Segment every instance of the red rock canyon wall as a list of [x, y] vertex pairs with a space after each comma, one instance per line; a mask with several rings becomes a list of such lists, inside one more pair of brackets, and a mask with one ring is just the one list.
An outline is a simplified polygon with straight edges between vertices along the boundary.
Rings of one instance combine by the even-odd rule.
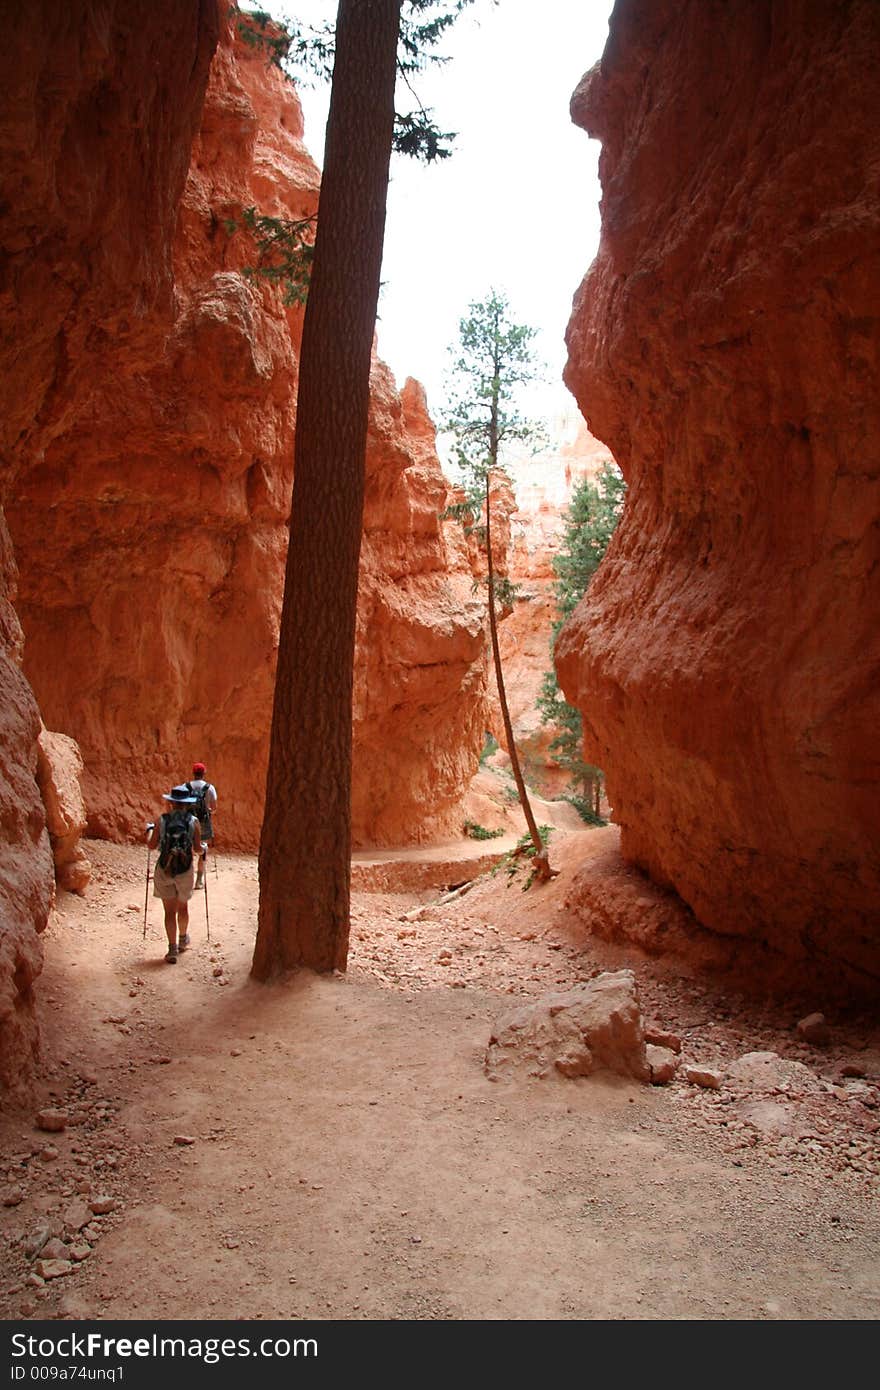
[[566, 378], [594, 433], [610, 445], [630, 485], [624, 518], [588, 596], [561, 636], [557, 665], [568, 698], [583, 708], [589, 756], [605, 769], [626, 856], [681, 894], [703, 923], [722, 933], [760, 938], [794, 955], [848, 962], [857, 972], [880, 975], [880, 397], [877, 392], [880, 303], [880, 168], [876, 76], [880, 62], [880, 8], [870, 0], [807, 6], [776, 0], [742, 6], [704, 0], [617, 0], [606, 53], [572, 98], [573, 119], [601, 141], [602, 235], [599, 254], [574, 300]]
[[[120, 359], [130, 352], [146, 319], [171, 301], [170, 258], [174, 222], [217, 34], [217, 3], [190, 6], [186, 12], [161, 0], [136, 12], [123, 0], [34, 0], [26, 6], [7, 7], [0, 63], [0, 158], [4, 191], [0, 220], [3, 273], [0, 282], [0, 354], [3, 406], [0, 416], [0, 508], [18, 498], [22, 467], [29, 465], [52, 479], [46, 452], [87, 388], [93, 362], [113, 343]], [[0, 886], [0, 1084], [13, 1089], [23, 1081], [38, 1044], [32, 984], [43, 963], [38, 934], [46, 923], [54, 889], [52, 855], [36, 778], [41, 714], [20, 666], [22, 642], [16, 607], [17, 564], [0, 509], [0, 817], [3, 831]], [[62, 668], [69, 654], [63, 643], [54, 653], [54, 670]], [[51, 487], [42, 500], [47, 526], [52, 504]], [[58, 575], [58, 586], [69, 586], [69, 574]]]
[[[235, 13], [221, 5], [221, 31], [172, 243], [173, 289], [149, 312], [110, 322], [99, 299], [89, 340], [70, 349], [79, 374], [41, 452], [25, 459], [9, 515], [21, 576], [19, 610], [27, 636], [24, 661], [47, 723], [76, 737], [85, 760], [84, 789], [91, 833], [113, 836], [135, 832], [156, 812], [158, 795], [202, 757], [220, 791], [219, 843], [254, 850], [261, 822], [292, 468], [300, 310], [284, 310], [278, 291], [244, 275], [256, 252], [244, 235], [229, 236], [224, 225], [248, 205], [288, 218], [309, 214], [316, 206], [320, 175], [304, 148], [300, 105], [290, 83], [237, 34]], [[404, 843], [449, 830], [480, 748], [485, 662], [479, 623], [464, 582], [468, 569], [436, 518], [446, 496], [430, 426], [414, 387], [399, 395], [379, 362], [374, 367], [360, 608], [355, 735], [354, 842]]]

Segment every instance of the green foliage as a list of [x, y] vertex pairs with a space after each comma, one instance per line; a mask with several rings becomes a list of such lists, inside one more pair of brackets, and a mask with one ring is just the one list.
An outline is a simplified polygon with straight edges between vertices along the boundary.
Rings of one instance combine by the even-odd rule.
[[243, 229], [252, 236], [258, 252], [257, 264], [243, 268], [247, 278], [263, 279], [284, 288], [283, 301], [285, 305], [304, 304], [307, 298], [313, 258], [316, 216], [293, 220], [273, 217], [259, 212], [254, 206], [242, 210], [240, 223], [228, 218], [224, 227], [230, 236]]
[[489, 471], [503, 468], [505, 452], [510, 443], [534, 437], [538, 427], [524, 417], [516, 407], [516, 394], [522, 386], [540, 378], [531, 345], [537, 331], [513, 322], [507, 297], [492, 289], [484, 301], [470, 303], [469, 316], [459, 322], [459, 344], [454, 350], [443, 426], [453, 438], [455, 461], [463, 479], [465, 496], [462, 506], [471, 509], [475, 522], [482, 514]]
[[[467, 535], [473, 535], [481, 547], [486, 545], [486, 510], [491, 478], [510, 478], [504, 468], [505, 454], [512, 443], [532, 440], [540, 435], [540, 427], [521, 413], [516, 404], [517, 390], [541, 376], [530, 346], [537, 330], [513, 322], [507, 297], [493, 289], [484, 300], [470, 303], [468, 316], [459, 322], [459, 344], [452, 349], [453, 361], [447, 385], [447, 403], [442, 425], [453, 441], [453, 455], [460, 477], [462, 500], [449, 506], [442, 516], [460, 520]], [[493, 575], [496, 606], [504, 610], [512, 606], [517, 592], [507, 576]]]
[[556, 576], [555, 594], [560, 616], [557, 629], [576, 607], [604, 556], [623, 509], [626, 487], [623, 477], [615, 463], [609, 459], [601, 467], [596, 480], [584, 479], [575, 490], [569, 508], [565, 527], [553, 566]]
[[[616, 465], [610, 459], [602, 465], [596, 480], [585, 479], [576, 488], [569, 507], [565, 526], [553, 564], [556, 575], [555, 596], [560, 616], [552, 628], [551, 653], [560, 628], [583, 596], [605, 553], [622, 511], [625, 497], [625, 482]], [[580, 711], [566, 702], [558, 684], [553, 666], [544, 676], [537, 704], [543, 723], [555, 726], [556, 733], [548, 748], [560, 766], [568, 771], [572, 786], [582, 789], [568, 798], [580, 809], [580, 803], [589, 808], [589, 815], [581, 811], [582, 817], [592, 823], [603, 823], [598, 811], [603, 774], [601, 770], [584, 761], [582, 751], [582, 721]]]
[[498, 750], [499, 744], [497, 740], [491, 732], [487, 732], [486, 739], [479, 760], [481, 766], [484, 766], [489, 758]]
[[501, 837], [505, 834], [503, 827], [498, 829], [490, 830], [480, 824], [466, 818], [463, 828], [465, 835], [476, 840], [488, 840]]
[[[244, 42], [251, 47], [264, 53], [268, 62], [284, 71], [284, 64], [288, 60], [293, 42], [293, 36], [286, 22], [274, 19], [268, 12], [260, 10], [241, 12], [236, 21], [237, 30]], [[231, 5], [230, 10], [231, 14], [236, 14], [236, 7]]]
[[[414, 103], [413, 110], [396, 112], [392, 146], [395, 151], [428, 163], [449, 157], [455, 132], [441, 132], [419, 100], [411, 81], [432, 62], [446, 62], [445, 57], [432, 51], [458, 16], [473, 0], [449, 0], [439, 14], [431, 14], [444, 0], [402, 0], [397, 70]], [[245, 275], [283, 286], [285, 306], [306, 303], [313, 257], [316, 217], [294, 220], [273, 217], [253, 207], [243, 210], [240, 222], [229, 218], [225, 224], [228, 235], [244, 228], [252, 234], [258, 250], [257, 264], [244, 268]], [[309, 75], [321, 81], [331, 81], [335, 54], [335, 25], [331, 22], [315, 26], [288, 17], [276, 18], [263, 9], [239, 12], [232, 6], [231, 13], [238, 13], [237, 28], [244, 42], [266, 54], [267, 62], [279, 68], [290, 79], [295, 72], [301, 83]]]
[[[596, 810], [593, 802], [575, 794], [568, 794], [562, 798], [574, 807], [584, 822], [593, 826], [600, 827], [609, 823]], [[601, 778], [601, 774], [597, 768], [591, 770]]]
[[[397, 64], [399, 76], [411, 99], [411, 109], [396, 112], [392, 145], [394, 151], [428, 163], [449, 157], [456, 132], [441, 131], [432, 118], [432, 112], [423, 106], [413, 86], [414, 77], [433, 63], [446, 63], [446, 56], [433, 51], [460, 14], [474, 0], [402, 0]], [[244, 41], [265, 53], [267, 61], [301, 82], [310, 76], [320, 81], [331, 81], [335, 54], [335, 25], [331, 21], [321, 25], [310, 25], [291, 17], [273, 18], [267, 11], [255, 10], [241, 13], [236, 24]]]
[[[502, 868], [508, 877], [508, 886], [520, 875], [522, 870], [528, 867], [538, 851], [528, 831], [517, 842], [516, 846], [500, 859], [489, 872], [495, 873]], [[547, 825], [539, 825], [538, 830], [542, 848], [547, 847], [554, 828]], [[527, 874], [522, 886], [522, 891], [527, 891], [534, 881], [535, 871], [533, 866]]]

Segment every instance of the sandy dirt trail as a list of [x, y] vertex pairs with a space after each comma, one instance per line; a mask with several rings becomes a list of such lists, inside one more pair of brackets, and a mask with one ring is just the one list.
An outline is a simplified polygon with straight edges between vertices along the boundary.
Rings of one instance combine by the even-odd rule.
[[[192, 949], [173, 968], [164, 963], [160, 907], [150, 898], [148, 936], [143, 940], [144, 851], [91, 842], [95, 877], [85, 900], [63, 895], [46, 936], [46, 966], [39, 990], [45, 1061], [36, 1102], [0, 1118], [3, 1178], [0, 1229], [7, 1255], [0, 1309], [4, 1318], [679, 1319], [873, 1319], [880, 1313], [877, 1109], [880, 1036], [864, 1016], [837, 1021], [833, 1046], [820, 1053], [796, 1042], [796, 1005], [751, 1002], [690, 978], [683, 970], [592, 940], [562, 905], [573, 871], [591, 851], [587, 834], [565, 837], [556, 853], [563, 872], [549, 887], [522, 893], [501, 874], [481, 880], [465, 897], [411, 920], [414, 907], [436, 901], [437, 890], [356, 894], [351, 964], [346, 977], [299, 976], [287, 984], [259, 987], [248, 978], [258, 892], [255, 859], [223, 855], [208, 879], [212, 942], [206, 940], [203, 900], [194, 900]], [[723, 1061], [769, 1048], [807, 1063], [826, 1082], [791, 1133], [767, 1133], [742, 1119], [741, 1098], [676, 1081], [658, 1088], [609, 1077], [489, 1082], [481, 1065], [492, 1022], [512, 1002], [625, 965], [636, 970], [645, 1017], [679, 1032], [690, 1060]], [[65, 1274], [41, 1281], [32, 1247], [46, 1232], [86, 1252]], [[48, 1135], [33, 1124], [39, 1105], [64, 1106], [68, 1127]], [[839, 1074], [855, 1056], [858, 1081]]]

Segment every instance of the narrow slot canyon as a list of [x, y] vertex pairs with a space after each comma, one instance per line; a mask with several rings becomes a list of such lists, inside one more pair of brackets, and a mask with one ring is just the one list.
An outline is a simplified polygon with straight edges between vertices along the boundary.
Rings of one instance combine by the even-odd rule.
[[[353, 682], [351, 777], [351, 928], [346, 971], [253, 979], [263, 816], [284, 818], [268, 764], [291, 501], [304, 309], [255, 268], [245, 209], [290, 222], [317, 216], [321, 183], [296, 83], [272, 61], [243, 4], [37, 0], [10, 13], [1, 67], [3, 390], [0, 537], [0, 1312], [6, 1320], [875, 1319], [880, 1161], [880, 449], [880, 200], [876, 94], [880, 10], [869, 0], [841, 0], [797, 12], [781, 1], [615, 0], [605, 50], [571, 95], [571, 121], [600, 147], [601, 233], [565, 323], [567, 405], [488, 482], [496, 572], [511, 591], [499, 606], [500, 652], [516, 747], [508, 747], [488, 634], [485, 554], [464, 526], [441, 403], [384, 363], [381, 310], [371, 368]], [[145, 834], [200, 757], [218, 793], [216, 844], [189, 907], [191, 945], [171, 971]], [[605, 511], [579, 593], [565, 597], [578, 497]], [[554, 875], [538, 881], [510, 762], [517, 749]], [[546, 715], [550, 691], [576, 721], [576, 738]]]

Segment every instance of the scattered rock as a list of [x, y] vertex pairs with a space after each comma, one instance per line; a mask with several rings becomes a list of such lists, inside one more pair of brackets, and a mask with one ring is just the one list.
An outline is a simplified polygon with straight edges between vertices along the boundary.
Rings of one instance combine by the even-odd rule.
[[33, 1232], [25, 1241], [24, 1246], [24, 1253], [26, 1258], [31, 1260], [41, 1253], [42, 1249], [50, 1239], [50, 1232], [48, 1227], [42, 1227]]
[[723, 1079], [723, 1072], [717, 1068], [693, 1066], [685, 1066], [684, 1075], [687, 1081], [696, 1086], [706, 1089], [716, 1090], [721, 1087]]
[[797, 1129], [796, 1115], [792, 1106], [784, 1101], [761, 1098], [738, 1102], [736, 1106], [737, 1114], [746, 1122], [763, 1134], [769, 1137], [777, 1137], [794, 1134]]
[[2, 1204], [7, 1207], [11, 1207], [20, 1204], [25, 1195], [24, 1189], [18, 1185], [5, 1189], [2, 1199]]
[[731, 1077], [749, 1089], [764, 1092], [780, 1091], [800, 1095], [819, 1095], [825, 1088], [817, 1076], [806, 1066], [801, 1063], [781, 1057], [773, 1051], [758, 1051], [745, 1054], [731, 1064], [728, 1070]]
[[649, 1042], [646, 1046], [647, 1063], [650, 1069], [652, 1085], [666, 1085], [673, 1080], [679, 1064], [678, 1058], [672, 1049], [654, 1044]]
[[88, 1205], [92, 1213], [96, 1215], [103, 1215], [111, 1213], [116, 1209], [117, 1205], [116, 1199], [106, 1194], [101, 1194], [90, 1200]]
[[39, 1156], [43, 1161], [48, 1162], [56, 1160], [59, 1156], [59, 1149], [53, 1145], [49, 1144], [42, 1147], [39, 1151]]
[[526, 1070], [529, 1075], [546, 1076], [554, 1070], [567, 1077], [585, 1076], [602, 1069], [648, 1081], [651, 1075], [646, 1056], [635, 977], [629, 970], [599, 975], [595, 980], [563, 993], [548, 994], [503, 1016], [494, 1027], [484, 1061], [485, 1072], [493, 1079], [515, 1066]]
[[43, 1246], [40, 1253], [43, 1258], [51, 1260], [62, 1260], [68, 1258], [68, 1248], [66, 1244], [57, 1237], [51, 1237]]
[[183, 1135], [174, 1136], [173, 1143], [179, 1146], [188, 1146], [193, 1145], [196, 1141], [195, 1136]]
[[81, 1262], [88, 1258], [92, 1252], [91, 1248], [86, 1242], [73, 1244], [69, 1249], [70, 1258], [76, 1262]]
[[863, 1064], [852, 1062], [841, 1064], [840, 1071], [841, 1078], [864, 1078], [866, 1074], [866, 1069]]
[[844, 1099], [848, 1101], [858, 1101], [870, 1107], [876, 1106], [876, 1097], [872, 1087], [866, 1083], [857, 1080], [846, 1082], [842, 1087]]
[[678, 1035], [658, 1028], [647, 1027], [643, 1030], [646, 1044], [652, 1044], [658, 1047], [667, 1049], [676, 1054], [680, 1054], [682, 1049], [681, 1039]]
[[68, 1111], [58, 1108], [44, 1108], [38, 1112], [35, 1121], [36, 1127], [41, 1130], [51, 1132], [60, 1132], [66, 1128], [68, 1121]]
[[796, 1026], [796, 1031], [800, 1037], [813, 1046], [822, 1047], [828, 1046], [831, 1041], [831, 1032], [824, 1015], [820, 1012], [814, 1012], [801, 1019]]
[[87, 1225], [91, 1217], [91, 1212], [84, 1202], [73, 1202], [63, 1213], [63, 1220], [65, 1228], [71, 1232], [77, 1232]]
[[71, 1261], [64, 1259], [41, 1259], [36, 1262], [35, 1273], [41, 1280], [46, 1281], [65, 1276], [70, 1273], [73, 1267]]

